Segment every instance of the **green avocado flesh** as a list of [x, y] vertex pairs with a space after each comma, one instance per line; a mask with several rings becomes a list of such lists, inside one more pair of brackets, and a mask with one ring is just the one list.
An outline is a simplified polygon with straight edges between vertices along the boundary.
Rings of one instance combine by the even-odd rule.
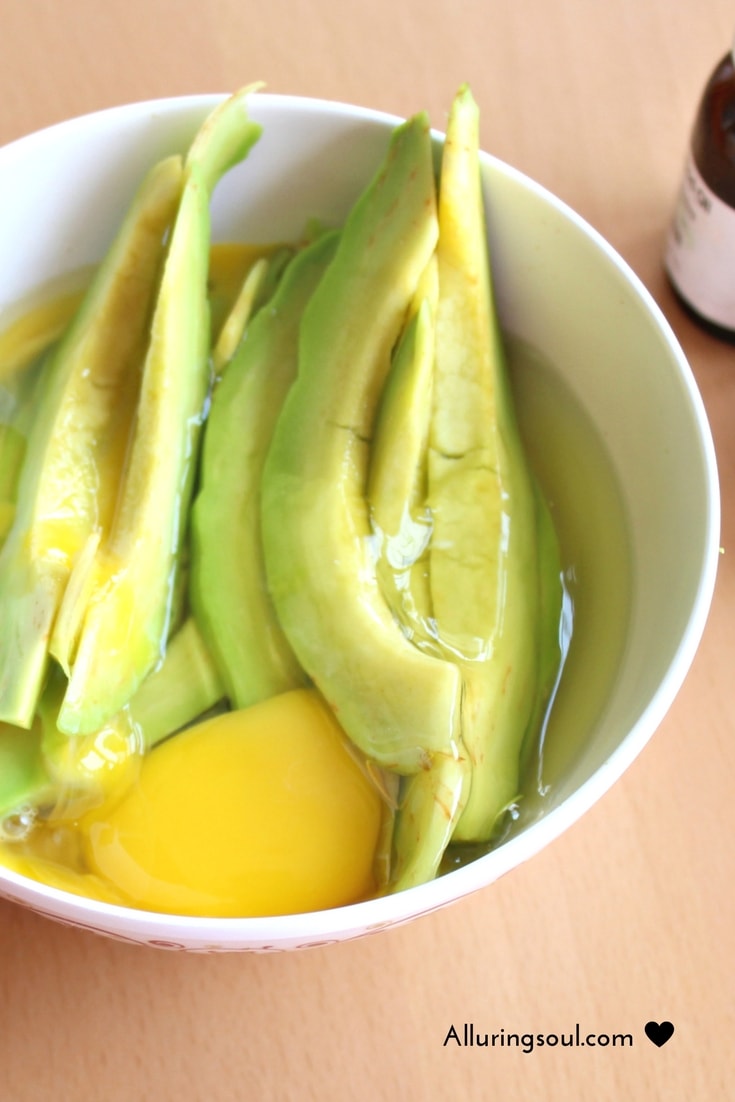
[[328, 233], [297, 255], [290, 263], [273, 298], [249, 325], [246, 336], [214, 391], [203, 448], [199, 491], [192, 509], [192, 554], [190, 595], [196, 621], [220, 669], [232, 707], [243, 708], [305, 683], [306, 677], [282, 631], [265, 587], [260, 518], [260, 478], [276, 421], [298, 369], [298, 334], [303, 311], [334, 253], [338, 235]]
[[433, 524], [429, 571], [432, 603], [442, 645], [452, 649], [462, 670], [464, 690], [462, 725], [463, 744], [471, 762], [469, 795], [452, 837], [477, 840], [489, 837], [499, 814], [518, 796], [517, 762], [535, 684], [534, 607], [536, 560], [532, 488], [507, 399], [502, 348], [490, 311], [489, 269], [476, 149], [477, 112], [473, 103], [463, 96], [453, 104], [443, 153], [440, 185], [439, 298], [437, 316], [435, 384], [428, 464], [428, 498]]
[[432, 751], [448, 750], [457, 739], [461, 681], [456, 667], [421, 653], [400, 632], [377, 586], [365, 487], [373, 422], [394, 347], [419, 280], [436, 246], [437, 228], [431, 142], [427, 118], [418, 115], [396, 131], [383, 167], [349, 214], [334, 259], [305, 311], [301, 330], [298, 377], [285, 402], [265, 466], [262, 487], [262, 525], [267, 578], [279, 620], [300, 663], [333, 708], [346, 732], [359, 748], [379, 765], [410, 774], [426, 767]]
[[184, 168], [184, 185], [161, 280], [142, 377], [136, 420], [113, 525], [100, 551], [102, 583], [89, 601], [83, 617], [78, 646], [58, 724], [67, 733], [90, 732], [117, 712], [161, 658], [170, 628], [172, 587], [193, 483], [196, 451], [209, 385], [209, 308], [207, 289], [210, 237], [209, 205], [213, 189], [224, 172], [247, 154], [261, 130], [247, 119], [245, 94], [228, 99], [207, 121], [189, 151]]
[[440, 643], [458, 661], [463, 677], [462, 739], [471, 764], [469, 794], [452, 836], [457, 841], [484, 841], [491, 837], [501, 816], [519, 795], [520, 750], [536, 709], [539, 686], [539, 627], [542, 621], [540, 590], [561, 594], [560, 564], [554, 540], [546, 540], [541, 549], [536, 526], [541, 504], [523, 451], [510, 395], [504, 351], [494, 310], [478, 156], [479, 112], [468, 90], [462, 89], [452, 105], [443, 153], [439, 192], [439, 295], [437, 311], [434, 393], [428, 456], [428, 502], [433, 524], [429, 569], [432, 606]]
[[427, 569], [427, 549], [431, 534], [431, 519], [425, 502], [425, 479], [434, 364], [434, 304], [426, 297], [420, 297], [416, 310], [410, 317], [395, 353], [378, 412], [369, 467], [367, 494], [372, 525], [378, 542], [376, 551], [378, 584], [385, 599], [406, 635], [413, 640], [423, 638], [431, 618], [431, 605]]
[[181, 159], [173, 158], [156, 166], [146, 178], [74, 321], [44, 371], [40, 402], [32, 425], [18, 487], [14, 519], [0, 557], [0, 720], [30, 728], [47, 667], [50, 633], [77, 555], [97, 527], [108, 522], [116, 503], [119, 457], [132, 416], [155, 287], [163, 254], [163, 238], [174, 217], [181, 190]]
[[[231, 256], [217, 278], [211, 227], [212, 195], [223, 175], [247, 156], [262, 130], [248, 115], [251, 86], [224, 101], [204, 122], [186, 154], [159, 162], [149, 173], [64, 334], [0, 400], [0, 841], [32, 830], [34, 821], [68, 824], [135, 783], [141, 759], [153, 746], [214, 711], [245, 709], [303, 685], [319, 690], [385, 800], [375, 859], [377, 891], [400, 891], [436, 877], [450, 846], [489, 848], [501, 839], [543, 727], [561, 668], [562, 568], [552, 515], [527, 460], [518, 428], [494, 298], [479, 158], [479, 111], [466, 85], [452, 102], [445, 141], [439, 143], [424, 112], [393, 129], [380, 165], [338, 228], [307, 227], [301, 241], [243, 245], [239, 269]], [[89, 767], [110, 751], [108, 772]]]

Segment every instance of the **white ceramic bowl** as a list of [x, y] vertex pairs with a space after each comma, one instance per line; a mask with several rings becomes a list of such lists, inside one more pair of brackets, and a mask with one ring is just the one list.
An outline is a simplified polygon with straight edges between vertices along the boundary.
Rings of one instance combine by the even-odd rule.
[[[592, 419], [608, 450], [621, 485], [632, 541], [633, 600], [622, 660], [606, 704], [538, 816], [494, 852], [431, 883], [394, 896], [325, 912], [264, 919], [208, 919], [161, 915], [98, 903], [48, 888], [0, 868], [0, 894], [55, 919], [129, 941], [194, 950], [284, 950], [353, 938], [415, 918], [485, 887], [556, 838], [602, 796], [639, 753], [665, 715], [683, 681], [700, 640], [713, 591], [719, 541], [719, 501], [715, 457], [705, 412], [688, 364], [665, 319], [642, 284], [606, 242], [563, 203], [512, 168], [484, 154], [481, 167], [490, 204], [489, 230], [501, 317], [506, 327], [547, 355]], [[183, 149], [220, 96], [199, 96], [140, 103], [82, 117], [26, 137], [0, 150], [0, 315], [42, 283], [100, 258], [143, 172], [159, 156]], [[264, 134], [245, 164], [226, 177], [213, 199], [214, 239], [282, 240], [299, 234], [307, 217], [340, 220], [381, 159], [395, 118], [359, 108], [321, 101], [259, 94], [251, 112], [264, 126]]]

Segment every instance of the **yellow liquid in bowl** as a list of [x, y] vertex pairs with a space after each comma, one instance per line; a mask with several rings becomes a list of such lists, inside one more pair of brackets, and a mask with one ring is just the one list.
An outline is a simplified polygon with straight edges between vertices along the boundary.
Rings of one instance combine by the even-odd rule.
[[[167, 913], [239, 916], [294, 913], [344, 905], [372, 895], [377, 887], [374, 860], [386, 809], [384, 798], [349, 746], [341, 729], [316, 693], [306, 690], [282, 695], [246, 711], [221, 714], [169, 739], [144, 757], [138, 778], [124, 795], [77, 820], [38, 828], [21, 842], [0, 844], [0, 860], [15, 871], [78, 894]], [[514, 830], [543, 814], [545, 800], [577, 756], [610, 691], [625, 640], [631, 588], [629, 551], [624, 509], [612, 466], [597, 433], [551, 366], [530, 349], [511, 339], [507, 348], [521, 427], [531, 463], [549, 500], [561, 545], [568, 604], [575, 625], [560, 682], [536, 756], [532, 756]], [[39, 331], [52, 338], [74, 298], [65, 296], [64, 305], [36, 307], [0, 346], [0, 382], [11, 410], [17, 361], [28, 362], [27, 348], [40, 349]], [[246, 246], [216, 246], [212, 254], [211, 292], [216, 323], [223, 318], [257, 252]], [[449, 848], [444, 871], [484, 853], [483, 847]], [[7, 349], [7, 368], [3, 375], [2, 349]]]

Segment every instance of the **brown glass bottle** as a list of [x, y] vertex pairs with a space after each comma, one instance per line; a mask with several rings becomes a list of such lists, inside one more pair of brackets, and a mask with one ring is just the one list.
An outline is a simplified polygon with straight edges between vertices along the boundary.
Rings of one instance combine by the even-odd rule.
[[666, 246], [665, 267], [674, 291], [691, 316], [714, 335], [735, 343], [735, 44], [716, 66], [705, 87], [696, 114], [678, 202]]

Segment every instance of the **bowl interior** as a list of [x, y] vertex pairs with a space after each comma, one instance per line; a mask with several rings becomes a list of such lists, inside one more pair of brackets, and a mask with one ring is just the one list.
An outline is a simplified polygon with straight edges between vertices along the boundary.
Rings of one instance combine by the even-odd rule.
[[[77, 899], [0, 872], [1, 890], [45, 912], [122, 937], [202, 948], [282, 948], [347, 937], [413, 917], [485, 885], [545, 845], [590, 806], [628, 766], [663, 717], [685, 675], [701, 635], [714, 583], [719, 527], [715, 460], [704, 410], [687, 362], [650, 295], [610, 247], [568, 208], [525, 177], [490, 156], [482, 156], [482, 175], [488, 203], [489, 233], [499, 308], [505, 327], [544, 354], [593, 422], [620, 484], [630, 540], [632, 588], [631, 613], [618, 672], [604, 707], [537, 817], [499, 850], [430, 884], [395, 897], [323, 914], [274, 920], [184, 920], [148, 915]], [[122, 107], [62, 124], [0, 150], [0, 228], [7, 262], [0, 270], [0, 316], [7, 315], [40, 285], [100, 259], [137, 184], [155, 158], [184, 148], [218, 97], [192, 97]], [[361, 109], [288, 97], [258, 95], [251, 110], [265, 131], [246, 162], [231, 172], [219, 186], [213, 202], [213, 238], [269, 241], [296, 238], [309, 217], [338, 223], [380, 160], [396, 119]]]
[[713, 587], [719, 528], [719, 507], [715, 458], [705, 411], [686, 359], [649, 293], [608, 245], [568, 209], [501, 166], [486, 165], [486, 177], [500, 310], [508, 328], [543, 350], [587, 412], [615, 470], [626, 514], [631, 556], [630, 619], [621, 661], [609, 698], [582, 751], [549, 803], [551, 809], [597, 775], [617, 752], [628, 761], [640, 749], [666, 711], [687, 670], [700, 636]]

